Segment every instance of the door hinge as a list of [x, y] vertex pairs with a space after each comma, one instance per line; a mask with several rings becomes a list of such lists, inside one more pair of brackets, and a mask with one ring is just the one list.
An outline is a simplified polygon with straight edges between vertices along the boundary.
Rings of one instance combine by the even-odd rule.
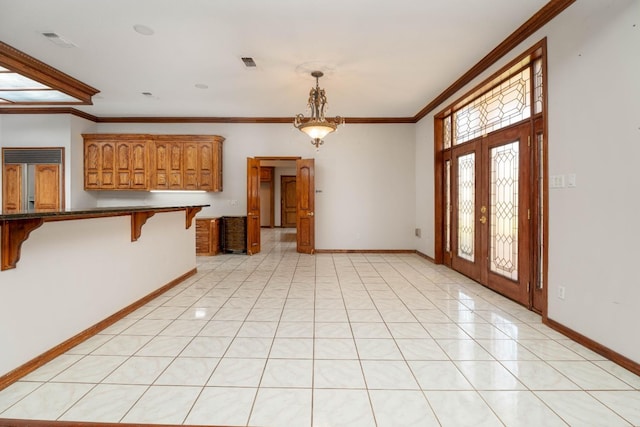
[[530, 210], [530, 209], [527, 210], [527, 215], [529, 221], [531, 219]]
[[532, 146], [531, 145], [531, 139], [529, 135], [528, 137], [528, 147]]
[[531, 291], [530, 290], [530, 282], [527, 282], [527, 292]]

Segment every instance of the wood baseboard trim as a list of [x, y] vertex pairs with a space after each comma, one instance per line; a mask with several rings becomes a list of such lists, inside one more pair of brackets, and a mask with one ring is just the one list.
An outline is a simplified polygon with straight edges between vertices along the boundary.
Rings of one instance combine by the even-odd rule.
[[430, 261], [430, 262], [435, 264], [435, 262], [434, 258], [433, 258], [428, 255], [421, 252], [417, 250], [415, 250], [415, 253], [419, 256], [426, 259], [426, 260]]
[[640, 376], [640, 363], [634, 361], [595, 341], [567, 327], [560, 323], [548, 318], [543, 317], [543, 323], [560, 333], [577, 342], [635, 374]]
[[354, 253], [377, 254], [394, 254], [415, 253], [415, 250], [410, 250], [400, 249], [396, 250], [392, 249], [387, 250], [377, 249], [322, 249], [316, 249], [315, 252], [317, 254], [329, 254], [338, 253], [336, 254], [345, 253]]
[[[24, 376], [52, 360], [82, 342], [110, 326], [163, 293], [177, 285], [186, 279], [196, 274], [198, 269], [194, 268], [163, 286], [131, 304], [103, 320], [72, 337], [4, 375], [0, 376], [0, 391], [17, 381]], [[3, 427], [5, 423], [0, 423]]]

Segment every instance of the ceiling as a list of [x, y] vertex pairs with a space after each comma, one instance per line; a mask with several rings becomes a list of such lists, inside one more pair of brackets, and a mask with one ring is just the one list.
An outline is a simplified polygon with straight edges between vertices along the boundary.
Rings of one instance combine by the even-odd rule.
[[[546, 4], [548, 0], [394, 0], [326, 0], [319, 2], [299, 0], [0, 0], [0, 40], [13, 47], [99, 90], [91, 105], [75, 106], [79, 110], [101, 117], [290, 117], [305, 110], [309, 90], [316, 83], [309, 73], [318, 68], [326, 73], [319, 85], [325, 89], [329, 103], [328, 116], [365, 117], [413, 117]], [[60, 47], [43, 36], [42, 32], [54, 32], [76, 47]], [[253, 57], [258, 67], [250, 69], [244, 66], [241, 57]], [[138, 24], [153, 30], [153, 35], [143, 35], [133, 29]]]

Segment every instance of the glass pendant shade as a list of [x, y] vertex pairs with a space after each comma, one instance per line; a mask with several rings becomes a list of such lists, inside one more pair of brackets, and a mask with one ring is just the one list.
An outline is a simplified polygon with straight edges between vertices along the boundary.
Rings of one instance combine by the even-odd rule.
[[331, 126], [327, 123], [315, 122], [310, 122], [300, 126], [299, 129], [313, 139], [317, 138], [322, 139], [331, 132], [335, 131], [336, 127], [335, 125]]

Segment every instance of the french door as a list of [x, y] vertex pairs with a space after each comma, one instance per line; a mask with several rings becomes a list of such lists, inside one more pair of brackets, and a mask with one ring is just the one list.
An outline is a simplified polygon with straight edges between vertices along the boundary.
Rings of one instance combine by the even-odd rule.
[[454, 147], [445, 159], [445, 172], [447, 229], [450, 239], [449, 253], [452, 268], [488, 287], [524, 305], [530, 306], [529, 285], [531, 278], [531, 262], [533, 249], [531, 244], [530, 227], [531, 215], [530, 204], [532, 183], [530, 169], [531, 155], [530, 138], [532, 125], [528, 121], [523, 124], [503, 129]]
[[[295, 197], [296, 201], [295, 214], [297, 242], [297, 253], [315, 254], [315, 172], [314, 159], [297, 159], [296, 161], [296, 175], [294, 183], [296, 191]], [[247, 158], [247, 254], [251, 255], [259, 253], [261, 249], [260, 230], [260, 158]]]

